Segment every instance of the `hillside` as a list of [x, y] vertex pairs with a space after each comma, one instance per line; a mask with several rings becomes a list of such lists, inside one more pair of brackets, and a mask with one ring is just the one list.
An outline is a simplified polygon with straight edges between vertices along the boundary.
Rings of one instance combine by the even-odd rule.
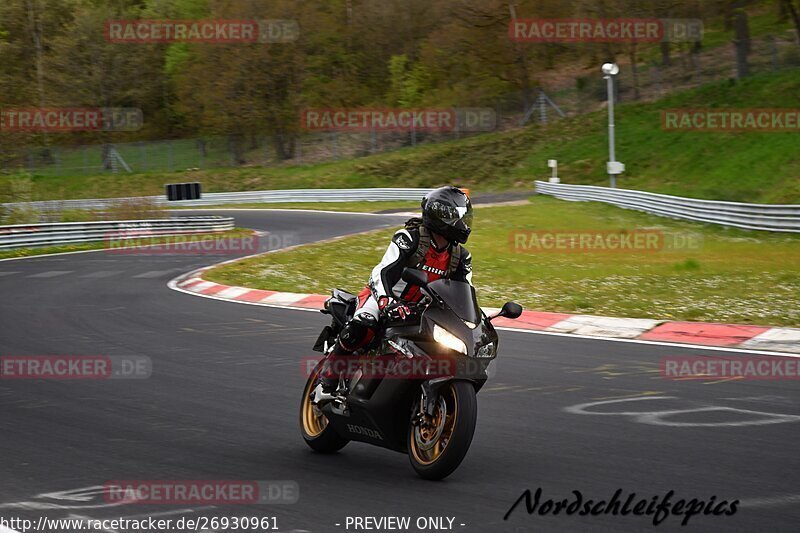
[[[431, 186], [454, 182], [480, 191], [531, 188], [532, 179], [547, 176], [546, 159], [559, 159], [559, 174], [565, 183], [606, 184], [605, 163], [607, 156], [606, 112], [601, 111], [558, 121], [544, 127], [536, 125], [517, 130], [481, 135], [455, 141], [424, 145], [356, 159], [304, 166], [253, 167], [180, 172], [61, 177], [33, 176], [33, 199], [55, 199], [162, 194], [164, 182], [201, 181], [206, 192], [314, 187]], [[800, 69], [773, 75], [760, 75], [738, 82], [731, 80], [672, 95], [658, 102], [620, 104], [617, 115], [617, 155], [628, 167], [619, 184], [623, 187], [712, 199], [774, 203], [800, 203], [800, 132], [732, 133], [678, 132], [661, 130], [661, 110], [679, 108], [800, 108]]]

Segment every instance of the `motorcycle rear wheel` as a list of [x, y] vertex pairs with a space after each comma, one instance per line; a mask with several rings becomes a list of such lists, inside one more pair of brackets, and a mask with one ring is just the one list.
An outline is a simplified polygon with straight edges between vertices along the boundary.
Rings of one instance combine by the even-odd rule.
[[[477, 401], [475, 388], [470, 382], [454, 381], [443, 387], [439, 392], [439, 401], [435, 411], [433, 424], [427, 428], [411, 424], [409, 430], [408, 453], [412, 466], [420, 477], [430, 480], [440, 480], [451, 474], [460, 464], [468, 452], [475, 430], [477, 418]], [[415, 406], [415, 412], [419, 410], [418, 400]]]
[[304, 388], [299, 419], [302, 436], [307, 445], [316, 452], [326, 454], [335, 453], [346, 445], [350, 441], [341, 437], [329, 424], [327, 418], [311, 401], [311, 395], [316, 385], [319, 373], [323, 362], [319, 362], [310, 375]]

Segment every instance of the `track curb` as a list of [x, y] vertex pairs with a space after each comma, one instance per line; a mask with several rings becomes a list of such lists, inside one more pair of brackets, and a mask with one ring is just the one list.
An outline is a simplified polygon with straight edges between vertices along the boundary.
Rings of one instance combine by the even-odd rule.
[[[611, 317], [532, 311], [525, 310], [519, 319], [513, 320], [502, 318], [495, 319], [494, 324], [499, 327], [520, 331], [559, 334], [597, 339], [641, 341], [668, 344], [726, 348], [744, 351], [769, 351], [790, 354], [800, 354], [800, 328], [786, 328], [761, 326]], [[306, 310], [317, 310], [322, 308], [327, 295], [275, 291], [225, 285], [203, 279], [203, 274], [218, 264], [187, 273], [171, 281], [169, 287], [188, 293], [236, 303]], [[483, 308], [488, 315], [497, 308]]]

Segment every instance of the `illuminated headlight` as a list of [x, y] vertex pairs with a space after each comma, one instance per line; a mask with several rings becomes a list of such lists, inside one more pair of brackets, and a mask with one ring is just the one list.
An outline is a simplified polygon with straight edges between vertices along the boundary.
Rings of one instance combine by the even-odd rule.
[[496, 348], [493, 342], [483, 346], [478, 349], [476, 353], [476, 357], [483, 358], [490, 358], [495, 356], [496, 352]]
[[433, 336], [435, 341], [452, 350], [465, 354], [467, 353], [466, 344], [457, 337], [445, 329], [435, 324], [434, 323]]

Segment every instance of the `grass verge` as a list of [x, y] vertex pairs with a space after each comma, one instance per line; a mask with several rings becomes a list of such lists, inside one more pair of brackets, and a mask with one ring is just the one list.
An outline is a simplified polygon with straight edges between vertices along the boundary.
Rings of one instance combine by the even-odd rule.
[[[532, 310], [646, 318], [789, 326], [800, 327], [800, 306], [796, 305], [800, 288], [800, 236], [750, 232], [666, 219], [597, 203], [571, 203], [547, 197], [535, 197], [528, 206], [488, 207], [476, 212], [475, 229], [468, 245], [474, 259], [474, 280], [482, 305], [497, 306], [512, 298]], [[264, 289], [323, 294], [333, 287], [359, 291], [387, 246], [392, 231], [381, 230], [369, 234], [257, 257], [216, 268], [206, 273], [205, 278], [220, 283]], [[513, 233], [545, 230], [595, 235], [608, 231], [655, 231], [667, 235], [670, 242], [691, 241], [692, 246], [656, 250], [568, 252], [536, 251], [527, 240], [527, 248], [516, 252]]]

